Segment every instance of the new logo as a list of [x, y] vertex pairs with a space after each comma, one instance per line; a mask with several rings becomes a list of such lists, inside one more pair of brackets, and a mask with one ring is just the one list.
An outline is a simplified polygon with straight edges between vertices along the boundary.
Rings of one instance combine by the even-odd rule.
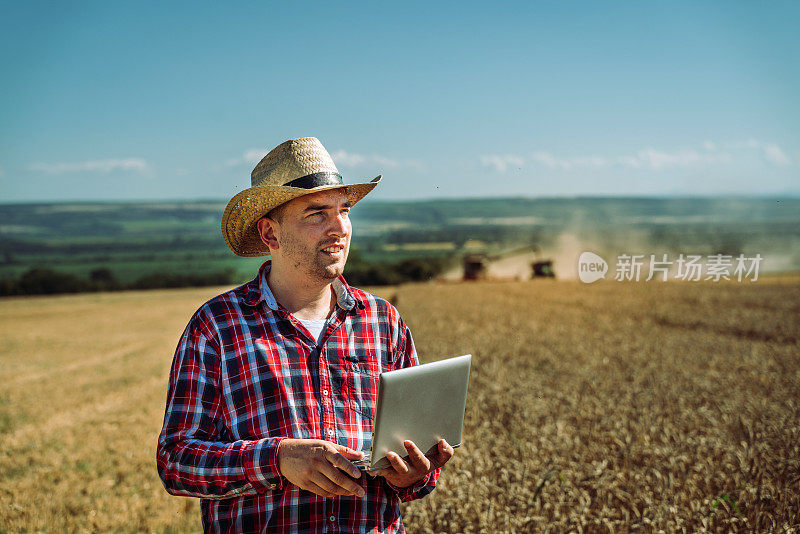
[[608, 264], [602, 257], [592, 252], [587, 251], [580, 254], [578, 261], [578, 275], [580, 280], [585, 283], [591, 283], [604, 278], [608, 270]]

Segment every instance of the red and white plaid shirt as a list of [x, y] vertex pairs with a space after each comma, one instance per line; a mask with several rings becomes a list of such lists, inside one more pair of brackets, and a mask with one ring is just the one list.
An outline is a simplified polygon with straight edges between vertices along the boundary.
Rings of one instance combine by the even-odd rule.
[[253, 281], [207, 301], [192, 317], [178, 345], [171, 371], [164, 422], [157, 449], [158, 473], [170, 494], [200, 497], [203, 525], [206, 532], [404, 532], [399, 503], [423, 497], [433, 490], [439, 475], [438, 469], [410, 488], [395, 489], [382, 477], [361, 476], [358, 481], [365, 488], [365, 497], [324, 498], [294, 486], [280, 475], [276, 451], [282, 438], [324, 439], [356, 450], [369, 451], [379, 372], [416, 365], [418, 361], [409, 330], [394, 307], [383, 299], [347, 285], [342, 276], [333, 283], [337, 304], [319, 346], [302, 324], [277, 303], [265, 280], [271, 264], [266, 261]]

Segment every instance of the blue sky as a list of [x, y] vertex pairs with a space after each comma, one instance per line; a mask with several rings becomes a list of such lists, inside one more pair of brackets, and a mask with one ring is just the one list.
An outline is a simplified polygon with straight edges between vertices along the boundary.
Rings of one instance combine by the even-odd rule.
[[400, 6], [328, 2], [234, 3], [186, 2], [19, 2], [0, 2], [0, 201], [103, 200], [228, 198], [249, 185], [249, 172], [262, 154], [287, 138], [318, 136], [332, 154], [347, 183], [366, 180], [382, 172], [385, 178], [372, 197], [387, 199], [492, 196], [651, 195], [800, 195], [800, 2], [528, 3], [404, 3]]

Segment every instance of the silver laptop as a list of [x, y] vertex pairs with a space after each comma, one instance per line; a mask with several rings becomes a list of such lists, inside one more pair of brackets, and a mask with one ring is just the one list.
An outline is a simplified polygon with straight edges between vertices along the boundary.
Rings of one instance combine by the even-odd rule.
[[409, 455], [403, 444], [403, 440], [410, 440], [427, 455], [435, 454], [438, 441], [443, 438], [454, 448], [461, 445], [463, 422], [466, 404], [471, 355], [464, 355], [421, 365], [380, 373], [371, 446], [366, 458], [352, 463], [364, 470], [379, 469], [392, 466], [385, 456], [390, 450], [407, 460]]

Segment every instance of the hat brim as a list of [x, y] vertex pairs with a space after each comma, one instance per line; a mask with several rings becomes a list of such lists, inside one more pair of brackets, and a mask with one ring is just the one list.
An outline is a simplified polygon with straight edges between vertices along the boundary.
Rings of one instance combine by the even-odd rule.
[[355, 204], [375, 188], [381, 179], [381, 174], [371, 181], [365, 183], [326, 185], [310, 189], [282, 186], [253, 186], [235, 195], [229, 202], [224, 211], [221, 224], [221, 231], [230, 249], [239, 256], [248, 257], [270, 255], [269, 248], [262, 242], [257, 229], [257, 221], [273, 209], [291, 200], [306, 195], [334, 189], [345, 189], [351, 206]]

